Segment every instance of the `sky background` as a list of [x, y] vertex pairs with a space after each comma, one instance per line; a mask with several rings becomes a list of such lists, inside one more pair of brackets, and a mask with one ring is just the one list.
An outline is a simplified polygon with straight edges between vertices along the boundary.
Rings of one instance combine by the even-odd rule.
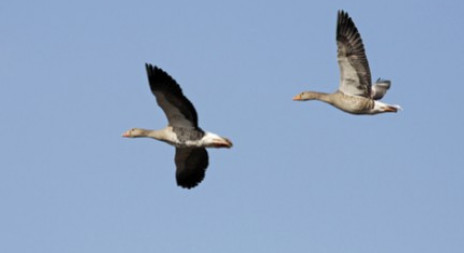
[[[464, 63], [464, 1], [457, 1], [185, 1], [7, 1], [0, 1], [0, 252], [113, 252], [200, 252], [204, 253], [253, 252], [367, 252], [461, 252], [464, 248], [464, 116], [462, 109]], [[120, 134], [132, 127], [163, 128], [167, 122], [149, 89], [144, 66], [146, 62], [159, 66], [175, 78], [198, 111], [200, 124], [204, 129], [230, 138], [235, 143], [232, 149], [209, 150], [210, 164], [204, 181], [192, 191], [177, 187], [175, 182], [174, 147], [149, 139], [124, 139]], [[392, 80], [392, 87], [382, 101], [404, 107], [400, 113], [371, 116], [351, 116], [320, 102], [293, 102], [292, 97], [303, 90], [334, 91], [338, 88], [339, 73], [336, 57], [335, 30], [338, 9], [345, 9], [355, 21], [364, 41], [373, 79], [380, 77]]]

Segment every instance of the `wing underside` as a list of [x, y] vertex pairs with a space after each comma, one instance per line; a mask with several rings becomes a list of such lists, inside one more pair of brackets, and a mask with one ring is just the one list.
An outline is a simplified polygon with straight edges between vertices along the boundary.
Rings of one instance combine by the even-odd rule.
[[184, 96], [180, 87], [174, 79], [161, 69], [146, 63], [146, 68], [150, 86], [152, 92], [156, 98], [158, 104], [164, 112], [171, 126], [186, 127], [198, 127], [198, 117], [195, 109], [192, 103]]
[[176, 176], [177, 184], [182, 187], [187, 188], [192, 188], [196, 186], [204, 179], [206, 170], [208, 166], [208, 154], [205, 148], [176, 148], [175, 160], [176, 168]]
[[338, 54], [337, 54], [341, 77], [339, 90], [346, 94], [356, 96], [370, 97], [371, 87], [371, 76], [368, 62], [361, 37], [354, 23], [345, 11], [339, 11], [338, 14], [336, 39], [337, 39]]

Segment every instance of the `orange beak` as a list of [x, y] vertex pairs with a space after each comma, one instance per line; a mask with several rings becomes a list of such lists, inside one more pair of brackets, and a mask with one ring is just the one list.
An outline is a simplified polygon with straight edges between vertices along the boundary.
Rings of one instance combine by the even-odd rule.
[[298, 101], [302, 100], [301, 95], [299, 94], [294, 97], [293, 98], [294, 101]]
[[122, 136], [123, 137], [130, 137], [130, 131], [127, 131], [123, 133]]

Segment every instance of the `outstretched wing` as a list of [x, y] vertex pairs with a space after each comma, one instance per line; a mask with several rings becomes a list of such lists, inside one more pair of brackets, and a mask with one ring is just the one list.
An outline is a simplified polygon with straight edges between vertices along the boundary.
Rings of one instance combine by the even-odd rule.
[[345, 11], [339, 11], [338, 13], [336, 37], [338, 50], [338, 62], [339, 64], [341, 77], [339, 90], [346, 94], [357, 96], [367, 97], [370, 98], [371, 88], [371, 73], [361, 37], [354, 23]]
[[176, 168], [176, 176], [177, 184], [182, 187], [187, 188], [192, 188], [196, 186], [204, 179], [206, 170], [208, 166], [208, 154], [205, 148], [176, 148], [175, 160]]
[[198, 117], [195, 109], [192, 103], [184, 96], [180, 87], [171, 76], [161, 69], [150, 64], [146, 64], [146, 69], [151, 90], [156, 98], [158, 104], [164, 112], [168, 120], [169, 125], [179, 127], [191, 127], [198, 128]]

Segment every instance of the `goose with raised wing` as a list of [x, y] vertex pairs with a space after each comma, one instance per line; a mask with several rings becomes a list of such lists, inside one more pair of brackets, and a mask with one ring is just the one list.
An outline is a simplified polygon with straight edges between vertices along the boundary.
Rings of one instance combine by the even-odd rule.
[[208, 166], [208, 154], [205, 148], [232, 148], [232, 142], [226, 138], [210, 132], [204, 131], [198, 126], [198, 118], [197, 113], [193, 105], [184, 95], [180, 87], [177, 83], [171, 76], [161, 69], [150, 64], [146, 64], [146, 69], [148, 77], [150, 88], [156, 99], [158, 104], [164, 112], [168, 121], [168, 126], [160, 130], [151, 130], [139, 128], [133, 128], [123, 133], [123, 137], [133, 138], [140, 137], [146, 137], [151, 138], [165, 142], [176, 147], [175, 155], [176, 173], [176, 180], [178, 185], [184, 188], [192, 188], [196, 186], [204, 179], [206, 170]]
[[296, 101], [319, 100], [327, 103], [343, 111], [353, 114], [375, 114], [387, 112], [397, 112], [401, 107], [397, 105], [392, 105], [377, 101], [384, 96], [392, 83], [388, 80], [378, 79], [374, 85], [371, 84], [371, 73], [361, 37], [354, 23], [347, 13], [343, 11], [339, 11], [337, 20], [336, 37], [338, 52], [337, 56], [341, 75], [339, 89], [333, 93], [327, 93], [311, 91], [306, 91], [299, 94], [292, 99]]

